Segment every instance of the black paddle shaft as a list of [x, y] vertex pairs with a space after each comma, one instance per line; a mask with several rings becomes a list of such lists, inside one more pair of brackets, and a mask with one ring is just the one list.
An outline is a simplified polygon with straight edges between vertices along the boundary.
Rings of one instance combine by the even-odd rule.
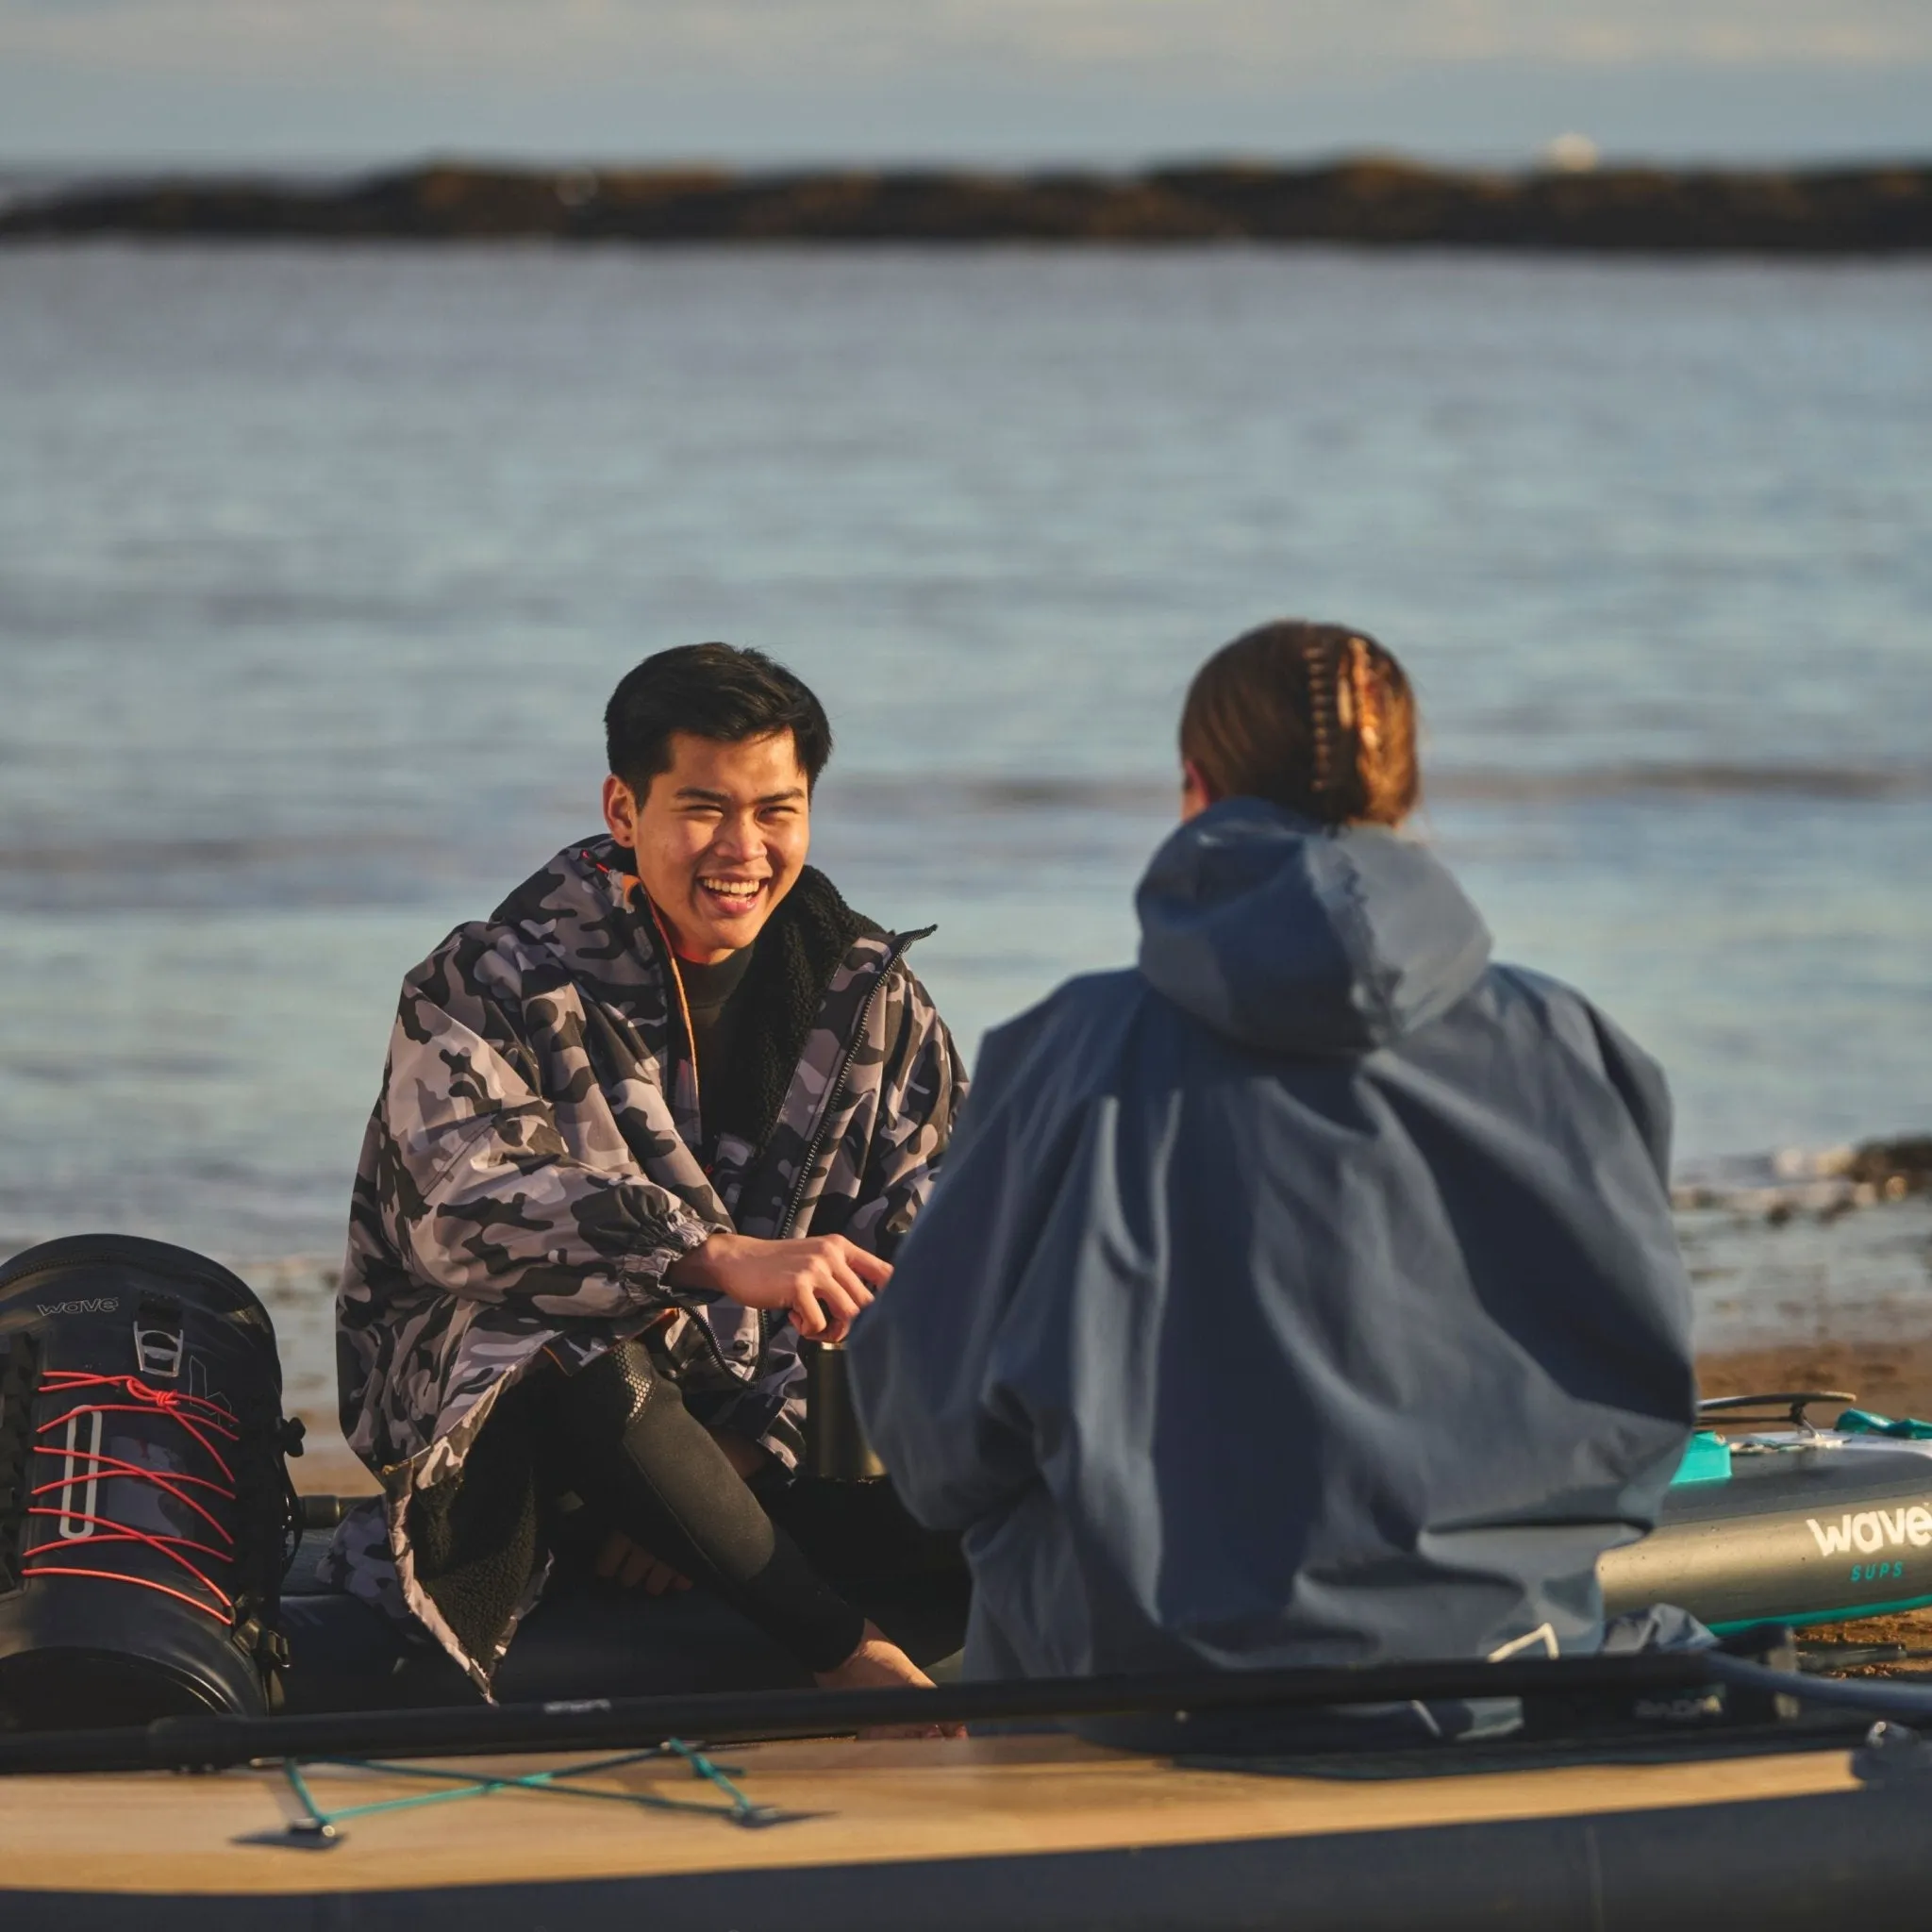
[[[977, 1683], [946, 1687], [844, 1690], [797, 1690], [264, 1718], [176, 1716], [137, 1727], [32, 1734], [0, 1739], [0, 1774], [219, 1769], [263, 1759], [411, 1755], [420, 1757], [639, 1747], [675, 1738], [704, 1740], [826, 1735], [882, 1726], [932, 1725], [1153, 1713], [1177, 1718], [1210, 1712], [1498, 1697], [1667, 1696], [1703, 1689], [1721, 1679], [1737, 1660], [1705, 1650], [1524, 1660], [1406, 1662], [1357, 1668], [1285, 1669]], [[1770, 1676], [1795, 1695], [1811, 1688], [1806, 1679], [1761, 1672], [1752, 1689]]]

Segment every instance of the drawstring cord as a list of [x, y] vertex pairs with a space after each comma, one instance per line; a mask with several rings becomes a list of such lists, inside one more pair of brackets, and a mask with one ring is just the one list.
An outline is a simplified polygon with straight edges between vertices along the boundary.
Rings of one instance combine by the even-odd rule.
[[[83, 1401], [38, 1426], [37, 1438], [72, 1426], [81, 1418], [121, 1413], [170, 1417], [220, 1471], [220, 1478], [156, 1469], [91, 1450], [37, 1441], [33, 1452], [65, 1465], [60, 1475], [29, 1491], [28, 1518], [56, 1518], [64, 1527], [58, 1539], [24, 1549], [20, 1576], [75, 1575], [128, 1583], [173, 1597], [226, 1625], [235, 1618], [235, 1601], [186, 1552], [191, 1550], [232, 1569], [235, 1557], [233, 1534], [186, 1490], [192, 1486], [231, 1504], [237, 1499], [234, 1471], [211, 1437], [238, 1444], [241, 1439], [235, 1417], [215, 1403], [179, 1391], [155, 1389], [135, 1376], [113, 1376], [54, 1370], [42, 1378], [42, 1392], [70, 1395], [92, 1390], [124, 1395], [126, 1401]], [[224, 1546], [178, 1535], [151, 1532], [74, 1507], [75, 1489], [87, 1486], [96, 1508], [98, 1484], [103, 1480], [142, 1480], [200, 1516]], [[118, 1571], [31, 1559], [72, 1553], [80, 1544], [128, 1544], [156, 1551], [178, 1564], [206, 1594], [206, 1599], [151, 1579]], [[63, 1533], [65, 1524], [88, 1524], [86, 1533], [75, 1538]], [[58, 1493], [59, 1506], [40, 1500]]]

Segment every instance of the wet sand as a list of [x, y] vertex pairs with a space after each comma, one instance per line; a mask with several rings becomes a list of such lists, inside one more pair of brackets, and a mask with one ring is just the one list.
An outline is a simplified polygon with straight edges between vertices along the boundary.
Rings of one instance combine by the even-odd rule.
[[[1766, 1391], [1840, 1391], [1857, 1395], [1859, 1407], [1893, 1417], [1911, 1415], [1932, 1418], [1932, 1337], [1918, 1340], [1844, 1341], [1810, 1339], [1755, 1346], [1706, 1355], [1699, 1361], [1699, 1384], [1706, 1398]], [[1825, 1403], [1814, 1410], [1813, 1421], [1827, 1424], [1834, 1410]]]

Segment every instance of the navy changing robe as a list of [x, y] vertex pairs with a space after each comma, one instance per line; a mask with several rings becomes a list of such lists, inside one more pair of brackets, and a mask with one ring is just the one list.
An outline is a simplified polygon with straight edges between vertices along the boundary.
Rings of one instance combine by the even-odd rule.
[[1669, 1100], [1659, 1070], [1581, 996], [1548, 978], [1491, 961], [1488, 931], [1431, 853], [1378, 827], [1327, 831], [1273, 806], [1240, 798], [1220, 804], [1171, 836], [1141, 882], [1139, 969], [1080, 977], [988, 1037], [946, 1166], [883, 1295], [854, 1325], [850, 1357], [862, 1416], [908, 1506], [927, 1525], [963, 1532], [975, 1587], [966, 1669], [977, 1676], [1491, 1656], [1508, 1645], [1574, 1652], [1601, 1641], [1596, 1557], [1651, 1528], [1694, 1418], [1690, 1295], [1667, 1202]]

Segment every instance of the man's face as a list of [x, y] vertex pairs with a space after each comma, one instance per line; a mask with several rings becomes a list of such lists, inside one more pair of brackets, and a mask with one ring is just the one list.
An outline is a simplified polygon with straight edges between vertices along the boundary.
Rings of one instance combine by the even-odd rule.
[[615, 840], [632, 849], [641, 883], [669, 927], [677, 955], [699, 964], [713, 963], [750, 943], [799, 877], [809, 845], [809, 792], [791, 732], [786, 731], [738, 742], [725, 742], [681, 732], [672, 735], [672, 767], [654, 777], [641, 803], [623, 779], [607, 777], [604, 790], [605, 820]]

